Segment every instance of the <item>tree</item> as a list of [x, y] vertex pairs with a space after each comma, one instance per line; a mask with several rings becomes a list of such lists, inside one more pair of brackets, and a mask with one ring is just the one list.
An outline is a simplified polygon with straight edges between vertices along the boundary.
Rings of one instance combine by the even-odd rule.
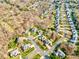
[[76, 49], [75, 53], [78, 57], [79, 55], [79, 47], [77, 47], [77, 51]]
[[50, 58], [51, 59], [62, 59], [60, 57], [53, 54], [53, 56], [51, 53]]

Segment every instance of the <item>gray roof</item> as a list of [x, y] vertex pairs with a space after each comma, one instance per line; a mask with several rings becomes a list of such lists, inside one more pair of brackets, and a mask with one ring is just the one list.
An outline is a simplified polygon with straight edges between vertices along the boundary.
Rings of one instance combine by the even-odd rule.
[[16, 56], [21, 53], [18, 51], [18, 49], [17, 49], [15, 50], [14, 50], [10, 52], [10, 56]]
[[26, 45], [22, 45], [22, 47], [21, 47], [24, 52], [26, 49], [30, 48], [30, 44], [24, 44]]

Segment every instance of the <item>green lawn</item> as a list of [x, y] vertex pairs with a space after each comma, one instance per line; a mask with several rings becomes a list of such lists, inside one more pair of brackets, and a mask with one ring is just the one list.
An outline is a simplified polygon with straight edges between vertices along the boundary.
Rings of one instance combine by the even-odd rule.
[[10, 41], [8, 45], [8, 49], [15, 48], [16, 48], [17, 44], [16, 45], [15, 39], [14, 39]]
[[40, 59], [41, 55], [38, 54], [34, 56], [33, 59]]
[[24, 59], [28, 54], [34, 50], [34, 46], [33, 48], [30, 48], [23, 52], [22, 50], [21, 53], [21, 54]]
[[62, 59], [58, 56], [56, 56], [51, 54], [49, 57], [51, 58], [49, 59]]
[[37, 45], [43, 50], [47, 50], [47, 47], [43, 45], [39, 44]]
[[30, 40], [24, 40], [23, 43], [26, 44], [32, 44]]
[[13, 35], [15, 36], [11, 37], [8, 45], [8, 49], [15, 48], [16, 48], [17, 44], [16, 42], [16, 38], [20, 36], [18, 35]]
[[79, 46], [79, 42], [77, 42], [76, 45]]
[[15, 57], [9, 57], [8, 55], [8, 59], [20, 59], [19, 55]]

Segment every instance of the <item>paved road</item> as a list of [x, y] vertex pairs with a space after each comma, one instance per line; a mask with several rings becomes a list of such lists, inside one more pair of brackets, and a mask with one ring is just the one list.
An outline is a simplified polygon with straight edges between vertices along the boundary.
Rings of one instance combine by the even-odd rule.
[[32, 59], [34, 55], [38, 53], [43, 56], [47, 55], [52, 52], [53, 52], [57, 45], [61, 43], [62, 43], [64, 38], [62, 38], [58, 40], [55, 44], [56, 45], [51, 46], [53, 47], [47, 51], [45, 51], [45, 52], [41, 50], [37, 44], [31, 39], [31, 41], [34, 45], [35, 46], [35, 50], [28, 55], [28, 59]]
[[59, 30], [59, 26], [60, 14], [59, 3], [58, 1], [56, 4], [55, 2], [56, 14], [56, 22], [55, 20], [56, 31], [58, 34]]
[[77, 31], [74, 24], [72, 19], [70, 15], [69, 3], [68, 2], [67, 4], [68, 0], [66, 0], [65, 7], [66, 7], [66, 11], [67, 19], [70, 24], [72, 32], [73, 35], [71, 40], [70, 41], [74, 43], [76, 43], [77, 39], [78, 36]]
[[64, 37], [62, 38], [61, 38], [56, 42], [55, 43], [54, 47], [53, 45], [51, 49], [47, 51], [48, 54], [53, 52], [55, 50], [56, 46], [63, 42]]
[[39, 53], [40, 55], [44, 56], [44, 55], [48, 53], [46, 52], [45, 52], [39, 48], [39, 46], [35, 43], [37, 42], [33, 41], [33, 37], [30, 37], [29, 40], [31, 41], [35, 48], [36, 49], [27, 56], [29, 57], [27, 58], [32, 59], [34, 55]]
[[33, 45], [34, 43], [35, 49], [35, 50], [28, 55], [28, 59], [32, 59], [35, 54], [39, 54], [43, 56], [47, 55], [52, 52], [53, 52], [57, 45], [61, 43], [62, 43], [64, 38], [62, 38], [60, 39], [56, 42], [54, 46], [52, 46], [52, 48], [47, 51], [45, 51], [41, 50], [37, 44], [32, 40], [34, 39], [30, 39], [32, 43]]
[[43, 55], [43, 52], [36, 43], [37, 42], [33, 41], [33, 37], [30, 37], [30, 40], [34, 46], [36, 51], [39, 52], [40, 51]]

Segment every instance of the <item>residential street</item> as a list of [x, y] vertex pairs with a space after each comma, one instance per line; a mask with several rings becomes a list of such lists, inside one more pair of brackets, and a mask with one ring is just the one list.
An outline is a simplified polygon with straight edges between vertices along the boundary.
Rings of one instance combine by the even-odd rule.
[[30, 37], [29, 40], [31, 41], [35, 48], [36, 49], [27, 56], [29, 57], [27, 58], [32, 59], [34, 55], [39, 53], [40, 55], [44, 56], [44, 55], [48, 53], [46, 52], [45, 52], [39, 48], [39, 47], [35, 42], [34, 40], [33, 42], [33, 37]]
[[35, 54], [39, 54], [43, 56], [47, 55], [52, 52], [53, 54], [53, 52], [57, 45], [58, 45], [63, 42], [63, 39], [65, 38], [60, 38], [56, 43], [55, 41], [55, 45], [52, 46], [51, 49], [48, 50], [44, 52], [44, 51], [40, 49], [38, 45], [32, 40], [34, 39], [30, 39], [32, 43], [35, 47], [35, 50], [28, 55], [28, 59], [32, 59]]
[[73, 35], [71, 39], [70, 40], [71, 42], [76, 43], [77, 42], [77, 38], [78, 36], [77, 31], [74, 24], [72, 19], [71, 19], [69, 6], [68, 0], [67, 0], [65, 4], [66, 8], [66, 10], [67, 20], [68, 20], [71, 27], [72, 33]]

